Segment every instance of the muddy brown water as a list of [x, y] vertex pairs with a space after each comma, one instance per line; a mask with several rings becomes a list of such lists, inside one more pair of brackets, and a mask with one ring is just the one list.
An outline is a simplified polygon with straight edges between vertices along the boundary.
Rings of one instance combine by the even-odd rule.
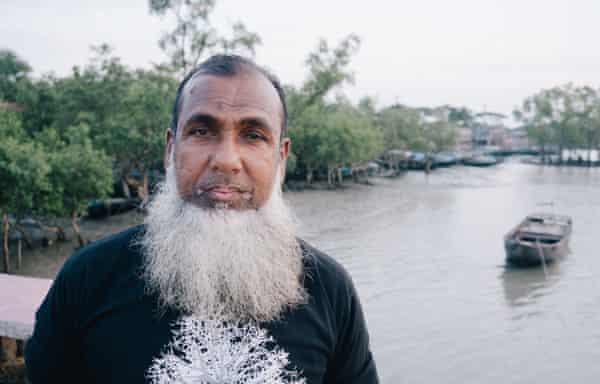
[[[600, 169], [543, 167], [522, 164], [512, 160], [492, 168], [456, 167], [436, 170], [428, 175], [416, 172], [394, 179], [378, 179], [375, 186], [359, 186], [339, 191], [310, 191], [285, 193], [303, 224], [303, 237], [338, 259], [350, 272], [361, 296], [371, 335], [371, 343], [383, 383], [594, 383], [600, 378], [600, 260], [598, 253], [600, 209]], [[545, 274], [542, 269], [517, 270], [505, 268], [502, 236], [527, 214], [537, 210], [572, 215], [574, 222], [570, 253], [566, 259], [548, 268]], [[26, 256], [23, 274], [52, 277], [72, 247], [68, 244]], [[101, 222], [86, 222], [83, 229], [96, 238], [106, 231], [114, 232], [140, 221], [140, 215], [127, 214]]]

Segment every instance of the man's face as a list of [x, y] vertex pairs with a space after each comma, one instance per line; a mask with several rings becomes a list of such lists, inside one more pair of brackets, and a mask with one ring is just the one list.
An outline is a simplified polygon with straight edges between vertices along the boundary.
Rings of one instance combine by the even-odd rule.
[[183, 91], [183, 100], [180, 111], [176, 137], [169, 129], [167, 136], [166, 163], [170, 158], [170, 152], [174, 150], [177, 189], [184, 200], [200, 207], [224, 207], [236, 209], [259, 209], [269, 198], [278, 169], [283, 173], [289, 149], [289, 139], [279, 140], [283, 116], [281, 103], [274, 87], [262, 74], [250, 69], [241, 69], [235, 76], [198, 75], [190, 80]]

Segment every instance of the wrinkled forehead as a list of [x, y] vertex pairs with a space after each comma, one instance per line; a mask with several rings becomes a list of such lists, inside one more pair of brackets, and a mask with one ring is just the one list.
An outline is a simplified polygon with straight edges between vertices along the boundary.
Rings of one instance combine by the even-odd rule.
[[283, 120], [283, 108], [278, 94], [273, 85], [265, 76], [254, 70], [248, 69], [240, 69], [238, 73], [231, 75], [198, 74], [191, 78], [184, 88], [178, 124], [179, 128], [192, 115], [199, 112], [210, 112], [222, 114], [260, 114], [264, 118], [269, 119], [270, 124], [280, 133]]

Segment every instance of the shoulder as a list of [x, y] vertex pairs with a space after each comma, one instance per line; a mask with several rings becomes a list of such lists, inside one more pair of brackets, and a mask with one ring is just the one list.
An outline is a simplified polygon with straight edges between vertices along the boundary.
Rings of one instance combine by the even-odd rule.
[[331, 325], [331, 329], [336, 336], [335, 347], [331, 363], [328, 367], [328, 377], [333, 378], [335, 382], [352, 383], [378, 383], [376, 368], [369, 346], [369, 337], [364, 316], [358, 295], [350, 276], [341, 264], [328, 255], [303, 241], [299, 240], [304, 255], [305, 271], [305, 284], [309, 289], [310, 300], [322, 302], [329, 306], [329, 318], [334, 321]]
[[330, 283], [335, 283], [345, 285], [351, 283], [351, 279], [345, 268], [331, 256], [323, 252], [301, 239], [298, 239], [301, 248], [304, 262], [305, 274], [307, 278], [315, 280], [315, 278], [322, 279]]
[[325, 300], [329, 305], [331, 310], [338, 314], [340, 314], [349, 309], [350, 302], [356, 298], [355, 288], [352, 280], [346, 269], [337, 261], [332, 257], [309, 244], [305, 240], [298, 239], [302, 250], [304, 263], [304, 283], [308, 293], [316, 299], [320, 298]]
[[110, 265], [119, 261], [124, 253], [134, 253], [138, 247], [137, 242], [144, 229], [144, 225], [139, 225], [101, 239], [93, 242], [75, 252], [64, 264], [61, 273], [81, 272], [81, 270], [91, 267], [97, 268], [103, 265]]
[[137, 273], [136, 270], [141, 261], [141, 254], [138, 250], [137, 240], [143, 232], [144, 227], [140, 225], [96, 241], [78, 250], [65, 262], [56, 278], [55, 284], [71, 292], [73, 301], [80, 302], [90, 299], [89, 294], [104, 285], [115, 277], [115, 275], [125, 276], [132, 273]]

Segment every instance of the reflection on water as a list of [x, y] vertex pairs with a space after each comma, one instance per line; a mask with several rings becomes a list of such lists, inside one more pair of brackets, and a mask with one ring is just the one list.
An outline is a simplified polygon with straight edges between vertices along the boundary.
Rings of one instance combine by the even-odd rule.
[[499, 277], [502, 283], [505, 298], [508, 305], [513, 306], [523, 306], [534, 305], [542, 298], [552, 292], [552, 286], [560, 279], [561, 273], [560, 261], [547, 266], [545, 270], [541, 267], [537, 268], [517, 268], [505, 267]]

